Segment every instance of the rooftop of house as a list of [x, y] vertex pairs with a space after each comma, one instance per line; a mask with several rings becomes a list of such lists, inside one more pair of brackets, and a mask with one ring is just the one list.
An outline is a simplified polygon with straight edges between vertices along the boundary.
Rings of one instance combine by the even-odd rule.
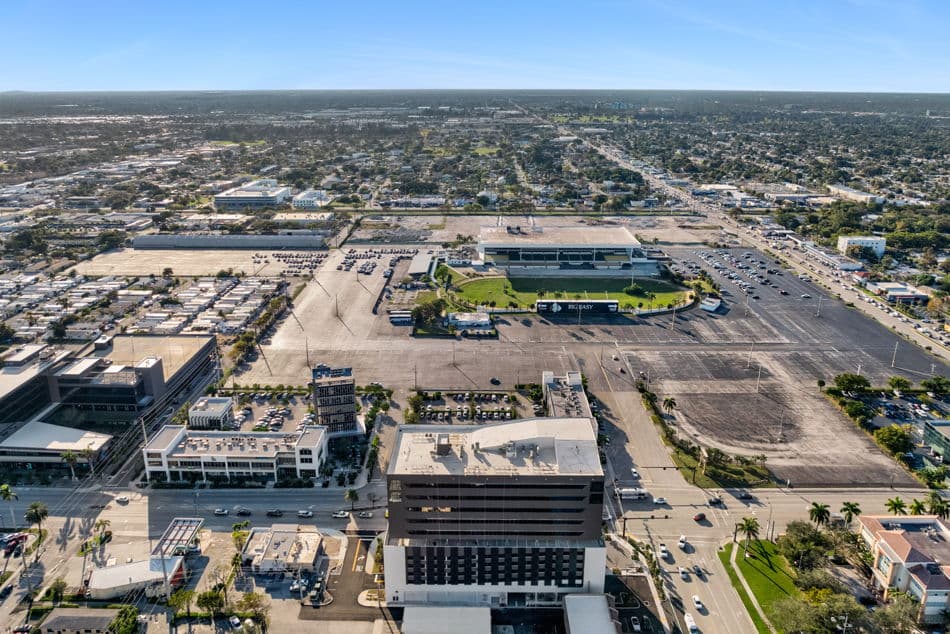
[[862, 516], [858, 519], [863, 528], [888, 547], [901, 562], [912, 563], [950, 562], [950, 528], [936, 516], [928, 515], [918, 516]]

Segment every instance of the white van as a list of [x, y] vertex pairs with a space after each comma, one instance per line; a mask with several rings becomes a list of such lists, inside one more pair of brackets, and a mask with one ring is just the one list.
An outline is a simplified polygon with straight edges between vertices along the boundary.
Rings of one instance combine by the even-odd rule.
[[699, 632], [699, 628], [698, 628], [692, 615], [687, 612], [684, 616], [684, 620], [688, 630], [691, 634], [695, 634]]

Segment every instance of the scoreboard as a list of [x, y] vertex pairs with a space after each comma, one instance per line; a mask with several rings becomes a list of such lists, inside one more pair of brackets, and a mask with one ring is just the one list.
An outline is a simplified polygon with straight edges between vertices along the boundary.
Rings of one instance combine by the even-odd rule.
[[538, 313], [553, 314], [563, 313], [567, 315], [582, 313], [597, 314], [617, 313], [619, 308], [617, 300], [537, 300], [535, 303], [535, 308]]

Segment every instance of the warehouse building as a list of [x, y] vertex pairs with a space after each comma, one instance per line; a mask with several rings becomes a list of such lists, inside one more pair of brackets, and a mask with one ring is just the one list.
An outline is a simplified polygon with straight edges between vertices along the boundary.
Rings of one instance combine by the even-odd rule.
[[478, 246], [479, 257], [487, 265], [493, 265], [513, 276], [606, 276], [657, 277], [660, 272], [658, 261], [647, 255], [636, 238], [624, 226], [558, 227], [543, 228], [499, 227], [481, 228]]
[[387, 475], [389, 528], [384, 549], [387, 602], [406, 604], [486, 605], [490, 607], [560, 605], [567, 593], [603, 593], [606, 554], [601, 529], [605, 480], [591, 423], [585, 418], [537, 418], [481, 425], [406, 425], [399, 427]]

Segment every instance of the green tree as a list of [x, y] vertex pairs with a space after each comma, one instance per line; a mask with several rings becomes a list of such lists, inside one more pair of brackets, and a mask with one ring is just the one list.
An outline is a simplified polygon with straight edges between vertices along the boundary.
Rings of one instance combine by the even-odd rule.
[[669, 414], [673, 412], [677, 406], [675, 398], [670, 396], [663, 399], [662, 405], [663, 409]]
[[119, 610], [118, 614], [109, 626], [108, 631], [112, 634], [138, 634], [140, 631], [140, 624], [138, 620], [139, 613], [137, 608], [131, 605], [123, 605]]
[[907, 507], [905, 502], [899, 497], [895, 497], [887, 500], [885, 507], [888, 512], [893, 515], [906, 515]]
[[744, 536], [744, 551], [748, 552], [748, 547], [750, 540], [757, 539], [759, 535], [760, 527], [757, 517], [743, 517], [737, 526], [738, 532]]
[[359, 501], [359, 496], [358, 492], [354, 489], [349, 489], [345, 492], [344, 499], [351, 504], [351, 510], [353, 510], [357, 501]]
[[870, 388], [870, 383], [868, 379], [862, 375], [850, 373], [844, 373], [835, 376], [834, 381], [835, 386], [840, 390], [845, 391], [862, 391]]
[[879, 631], [897, 634], [917, 631], [917, 624], [920, 605], [912, 596], [906, 593], [894, 591], [890, 593], [886, 606], [876, 611], [872, 618]]
[[64, 595], [67, 588], [67, 583], [63, 578], [59, 578], [50, 585], [48, 590], [50, 598], [56, 604], [60, 603]]
[[191, 606], [194, 601], [196, 593], [192, 590], [183, 588], [173, 593], [168, 600], [168, 605], [176, 613], [180, 612], [184, 610], [188, 618], [191, 619]]
[[911, 381], [904, 377], [900, 376], [891, 376], [888, 380], [888, 385], [892, 390], [903, 391], [909, 390], [912, 384]]
[[[49, 514], [47, 505], [42, 502], [31, 502], [24, 516], [29, 525], [35, 524], [37, 527], [38, 540], [42, 538], [42, 524], [47, 518]], [[38, 546], [35, 550], [35, 562], [39, 560], [40, 549]]]
[[809, 510], [809, 518], [818, 528], [828, 523], [830, 516], [830, 512], [829, 505], [827, 504], [817, 502], [813, 502]]
[[70, 470], [72, 480], [76, 480], [75, 470], [75, 466], [78, 461], [78, 455], [74, 452], [70, 450], [67, 450], [61, 453], [61, 460], [67, 464]]
[[846, 522], [850, 525], [855, 517], [861, 514], [861, 508], [857, 502], [851, 502], [843, 502], [840, 511], [845, 518]]
[[10, 484], [5, 484], [0, 485], [0, 499], [9, 503], [9, 505], [11, 516], [11, 528], [15, 528], [16, 524], [13, 507], [13, 503], [19, 499], [18, 496], [9, 485]]
[[827, 562], [827, 554], [831, 545], [827, 535], [812, 524], [802, 521], [792, 521], [787, 525], [785, 533], [776, 540], [776, 544], [779, 551], [790, 563], [800, 570], [809, 570], [822, 567]]
[[265, 627], [269, 620], [270, 602], [264, 594], [255, 592], [249, 592], [244, 594], [237, 602], [237, 607], [239, 611], [253, 614], [256, 621]]
[[100, 518], [96, 520], [94, 525], [94, 529], [99, 532], [101, 538], [104, 534], [111, 524], [111, 520], [104, 518]]
[[914, 446], [914, 442], [912, 433], [912, 429], [910, 425], [900, 425], [892, 424], [892, 425], [875, 430], [874, 435], [875, 440], [885, 449], [894, 455], [898, 455], [906, 453], [912, 450]]
[[197, 595], [195, 599], [195, 604], [200, 610], [211, 613], [213, 615], [220, 613], [224, 606], [224, 598], [222, 592], [215, 590], [208, 590]]
[[915, 498], [912, 501], [908, 508], [909, 514], [914, 516], [923, 515], [926, 511], [926, 506], [924, 502]]
[[939, 395], [947, 394], [950, 390], [950, 379], [938, 375], [920, 382], [921, 387], [929, 392], [932, 392]]
[[928, 514], [936, 515], [944, 519], [947, 517], [950, 512], [950, 504], [947, 503], [940, 494], [935, 491], [928, 494], [926, 501]]

